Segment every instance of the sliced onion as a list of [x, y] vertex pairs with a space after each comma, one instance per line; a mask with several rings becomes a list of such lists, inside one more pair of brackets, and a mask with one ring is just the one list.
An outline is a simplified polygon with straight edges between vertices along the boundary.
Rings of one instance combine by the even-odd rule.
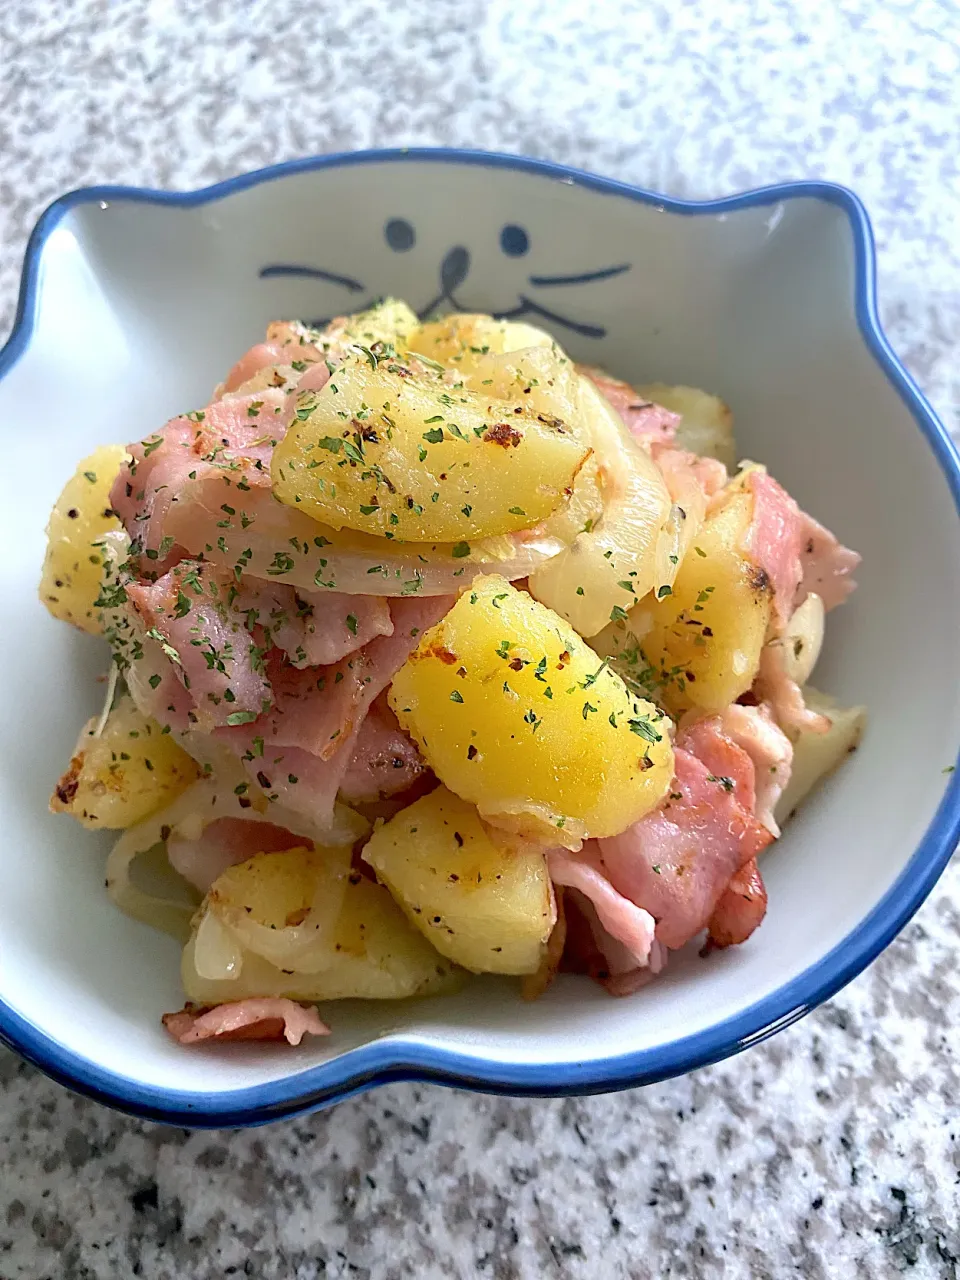
[[108, 895], [113, 903], [127, 915], [171, 935], [183, 943], [189, 935], [191, 919], [197, 907], [179, 899], [162, 897], [144, 892], [133, 884], [131, 876], [133, 864], [140, 857], [149, 853], [160, 841], [153, 841], [145, 845], [135, 838], [131, 839], [132, 828], [115, 845], [108, 858], [106, 866], [106, 884]]
[[824, 602], [818, 593], [810, 592], [802, 603], [794, 611], [787, 625], [785, 633], [779, 642], [783, 650], [782, 663], [786, 676], [800, 686], [805, 685], [811, 674], [819, 656], [824, 637], [825, 617]]
[[267, 799], [263, 791], [252, 782], [236, 753], [216, 738], [195, 729], [173, 734], [187, 752], [213, 775], [223, 792], [235, 792], [236, 788], [243, 788], [241, 794], [252, 802], [252, 807], [257, 813], [235, 801], [239, 812], [229, 814], [224, 810], [214, 816], [237, 816], [254, 821], [261, 820], [308, 838], [310, 842], [328, 847], [332, 846], [351, 845], [369, 831], [370, 823], [353, 809], [338, 800], [334, 805], [332, 816], [327, 819], [296, 811]]
[[672, 501], [670, 512], [657, 540], [654, 591], [659, 594], [666, 587], [672, 587], [684, 558], [703, 524], [707, 508], [707, 497], [701, 484], [683, 452], [663, 449], [657, 455], [657, 461]]
[[529, 577], [529, 589], [536, 598], [568, 620], [582, 636], [590, 638], [608, 624], [616, 608], [625, 613], [657, 584], [657, 543], [671, 510], [670, 496], [661, 473], [649, 454], [633, 439], [612, 407], [588, 380], [581, 378], [581, 419], [585, 431], [589, 431], [599, 465], [604, 492], [604, 512], [596, 525], [580, 533], [570, 547]]
[[557, 814], [546, 805], [532, 800], [518, 801], [499, 801], [495, 812], [479, 807], [480, 815], [484, 823], [519, 840], [521, 844], [541, 849], [561, 847], [577, 853], [588, 833], [582, 821], [568, 818], [561, 829], [557, 822]]
[[[239, 796], [233, 790], [228, 779], [213, 777], [200, 779], [168, 806], [127, 830], [116, 843], [106, 862], [106, 887], [111, 900], [127, 914], [182, 939], [186, 937], [195, 908], [174, 899], [166, 899], [144, 893], [131, 882], [131, 867], [135, 860], [158, 844], [164, 844], [172, 836], [187, 840], [199, 839], [206, 825], [219, 818], [230, 817], [250, 822], [263, 822], [289, 830], [293, 835], [307, 838], [311, 844], [329, 841], [329, 828], [321, 828], [308, 817], [267, 801], [263, 795]], [[339, 806], [349, 818], [350, 843], [368, 828], [368, 824], [352, 811]], [[249, 807], [241, 805], [241, 799], [248, 799]], [[349, 843], [345, 852], [349, 858]]]
[[566, 503], [537, 527], [544, 535], [557, 538], [567, 549], [580, 534], [589, 531], [602, 517], [604, 505], [602, 470], [595, 452], [591, 451], [575, 478], [571, 494]]
[[212, 980], [232, 980], [238, 978], [242, 970], [243, 958], [242, 950], [236, 937], [222, 922], [215, 913], [207, 910], [201, 916], [194, 939], [194, 963], [199, 977]]
[[316, 850], [324, 860], [323, 873], [317, 876], [309, 903], [302, 904], [309, 908], [303, 921], [296, 925], [278, 928], [262, 923], [249, 908], [252, 904], [235, 904], [218, 897], [216, 882], [208, 898], [207, 914], [214, 914], [244, 949], [262, 957], [279, 968], [304, 973], [319, 972], [331, 966], [338, 958], [332, 939], [340, 915], [351, 870], [351, 852], [349, 848]]
[[698, 484], [692, 478], [691, 488], [681, 501], [673, 503], [667, 520], [658, 537], [655, 554], [656, 562], [654, 589], [657, 595], [666, 594], [664, 588], [673, 586], [683, 560], [702, 525], [706, 507], [706, 499]]
[[271, 582], [283, 582], [304, 590], [333, 590], [344, 594], [394, 596], [455, 594], [477, 574], [495, 571], [510, 579], [522, 578], [564, 550], [564, 542], [540, 529], [471, 542], [468, 553], [461, 554], [466, 544], [431, 544], [403, 543], [347, 530], [334, 530], [279, 502], [265, 486], [244, 495], [243, 506], [248, 528], [221, 530], [223, 487], [219, 477], [194, 482], [181, 501], [172, 504], [164, 530], [188, 551]]

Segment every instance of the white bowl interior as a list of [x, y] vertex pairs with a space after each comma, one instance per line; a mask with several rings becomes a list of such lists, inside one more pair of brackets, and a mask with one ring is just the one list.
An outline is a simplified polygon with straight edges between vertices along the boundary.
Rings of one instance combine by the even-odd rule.
[[[847, 215], [832, 203], [808, 197], [719, 215], [686, 216], [539, 176], [500, 169], [409, 162], [354, 166], [288, 176], [188, 210], [120, 200], [77, 205], [56, 225], [43, 250], [37, 326], [28, 348], [0, 385], [8, 480], [0, 516], [7, 553], [0, 564], [3, 663], [7, 676], [0, 797], [7, 832], [0, 911], [0, 997], [42, 1031], [92, 1063], [147, 1084], [206, 1093], [269, 1081], [394, 1033], [497, 1062], [583, 1063], [669, 1043], [734, 1015], [799, 975], [855, 929], [901, 873], [937, 809], [960, 736], [960, 555], [957, 515], [944, 478], [910, 413], [863, 343], [854, 315], [854, 248]], [[164, 1038], [159, 1014], [182, 1004], [175, 944], [116, 913], [102, 890], [103, 855], [108, 843], [47, 812], [47, 798], [83, 722], [101, 703], [105, 647], [50, 620], [35, 596], [48, 510], [77, 460], [99, 442], [139, 439], [176, 412], [202, 405], [216, 381], [272, 317], [335, 315], [388, 292], [423, 307], [437, 292], [441, 259], [455, 243], [469, 248], [472, 268], [456, 295], [466, 310], [506, 310], [524, 294], [553, 312], [608, 331], [599, 339], [546, 323], [572, 354], [628, 378], [685, 382], [719, 392], [734, 408], [741, 454], [764, 461], [802, 504], [864, 556], [857, 594], [829, 619], [827, 647], [814, 682], [847, 703], [866, 702], [871, 718], [863, 747], [794, 822], [763, 863], [771, 903], [765, 924], [749, 943], [701, 962], [694, 951], [675, 958], [666, 977], [635, 997], [615, 1002], [585, 980], [563, 978], [539, 1003], [524, 1006], [513, 983], [479, 981], [455, 998], [414, 1003], [328, 1005], [333, 1036], [288, 1052], [254, 1046], [187, 1053]], [[258, 269], [270, 263], [308, 264], [363, 281], [363, 292], [311, 279], [259, 279]], [[528, 277], [589, 272], [625, 262], [631, 270], [593, 283], [538, 287]], [[385, 244], [383, 225], [396, 216], [415, 227], [415, 247], [396, 253]], [[527, 256], [508, 258], [498, 242], [504, 224], [521, 224], [530, 236]]]

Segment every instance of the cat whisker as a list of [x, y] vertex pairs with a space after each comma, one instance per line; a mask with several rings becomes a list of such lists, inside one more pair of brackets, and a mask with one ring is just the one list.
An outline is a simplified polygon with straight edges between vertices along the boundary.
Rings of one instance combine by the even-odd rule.
[[574, 321], [547, 309], [521, 294], [520, 305], [505, 311], [494, 312], [494, 318], [504, 320], [516, 319], [526, 315], [535, 315], [550, 321], [585, 337], [598, 338], [605, 337], [607, 330], [603, 327]]
[[321, 269], [297, 264], [278, 263], [265, 266], [260, 269], [258, 276], [262, 279], [288, 277], [315, 279], [338, 285], [354, 293], [365, 291], [365, 287], [362, 283], [350, 277]]
[[631, 264], [621, 264], [601, 269], [572, 275], [552, 276], [532, 276], [528, 278], [530, 284], [539, 287], [551, 287], [582, 284], [608, 279], [630, 270]]

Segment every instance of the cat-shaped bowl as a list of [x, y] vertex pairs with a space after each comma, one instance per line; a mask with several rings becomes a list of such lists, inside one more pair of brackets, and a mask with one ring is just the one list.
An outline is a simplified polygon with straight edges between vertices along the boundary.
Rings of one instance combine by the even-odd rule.
[[[2, 657], [6, 673], [0, 778], [4, 832], [0, 902], [0, 1036], [59, 1080], [127, 1110], [184, 1125], [252, 1124], [321, 1105], [381, 1081], [409, 1078], [519, 1094], [579, 1093], [649, 1082], [722, 1058], [783, 1027], [844, 985], [879, 953], [922, 902], [954, 849], [960, 823], [960, 781], [951, 772], [960, 739], [960, 468], [946, 433], [888, 346], [876, 318], [872, 237], [865, 211], [850, 191], [824, 183], [786, 184], [706, 203], [681, 202], [539, 161], [467, 152], [406, 150], [324, 157], [286, 164], [188, 195], [97, 187], [63, 196], [44, 214], [29, 243], [16, 330], [0, 356], [0, 408], [8, 480], [2, 510]], [[348, 1002], [324, 1008], [334, 1034], [292, 1049], [252, 1044], [181, 1049], [162, 1033], [160, 1015], [181, 1005], [176, 944], [119, 914], [103, 892], [103, 841], [46, 808], [81, 724], [101, 704], [106, 645], [52, 621], [36, 598], [47, 512], [78, 459], [98, 443], [136, 440], [209, 396], [213, 384], [274, 317], [317, 319], [356, 310], [389, 293], [424, 311], [439, 305], [525, 318], [552, 331], [572, 356], [632, 380], [689, 383], [720, 394], [734, 409], [741, 455], [763, 461], [812, 514], [863, 555], [858, 592], [832, 616], [816, 683], [846, 703], [866, 703], [870, 718], [862, 747], [810, 801], [762, 863], [771, 901], [766, 922], [746, 945], [701, 960], [695, 948], [674, 957], [665, 976], [634, 996], [616, 1001], [585, 979], [563, 976], [538, 1003], [524, 1005], [515, 982], [478, 979], [455, 997], [397, 1004]]]

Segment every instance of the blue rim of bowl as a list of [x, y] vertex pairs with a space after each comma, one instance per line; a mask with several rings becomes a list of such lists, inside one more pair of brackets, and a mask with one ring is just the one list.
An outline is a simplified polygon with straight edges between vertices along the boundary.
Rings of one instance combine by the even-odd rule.
[[[611, 1058], [565, 1063], [505, 1063], [440, 1048], [401, 1036], [372, 1042], [298, 1073], [242, 1089], [208, 1093], [149, 1086], [104, 1069], [58, 1043], [0, 1000], [0, 1039], [61, 1084], [129, 1113], [161, 1122], [199, 1128], [255, 1125], [313, 1110], [390, 1081], [417, 1081], [515, 1096], [562, 1096], [607, 1091], [654, 1083], [724, 1059], [785, 1028], [842, 988], [879, 955], [919, 908], [938, 879], [960, 839], [960, 771], [954, 771], [930, 825], [900, 876], [868, 916], [825, 956], [789, 982], [724, 1022], [667, 1044]], [[194, 208], [260, 184], [301, 173], [355, 165], [420, 162], [509, 169], [607, 195], [623, 197], [678, 215], [717, 215], [798, 198], [814, 198], [841, 208], [849, 221], [855, 249], [855, 310], [862, 339], [910, 412], [941, 467], [960, 517], [960, 458], [949, 435], [893, 351], [881, 327], [877, 313], [875, 244], [868, 214], [858, 197], [844, 186], [820, 181], [787, 182], [709, 201], [680, 200], [558, 164], [506, 154], [439, 148], [400, 148], [311, 157], [267, 167], [190, 193], [115, 186], [88, 187], [65, 194], [45, 210], [28, 240], [14, 328], [0, 355], [0, 379], [6, 375], [29, 344], [38, 310], [41, 254], [49, 234], [74, 206], [103, 201], [139, 202], [177, 208]]]

